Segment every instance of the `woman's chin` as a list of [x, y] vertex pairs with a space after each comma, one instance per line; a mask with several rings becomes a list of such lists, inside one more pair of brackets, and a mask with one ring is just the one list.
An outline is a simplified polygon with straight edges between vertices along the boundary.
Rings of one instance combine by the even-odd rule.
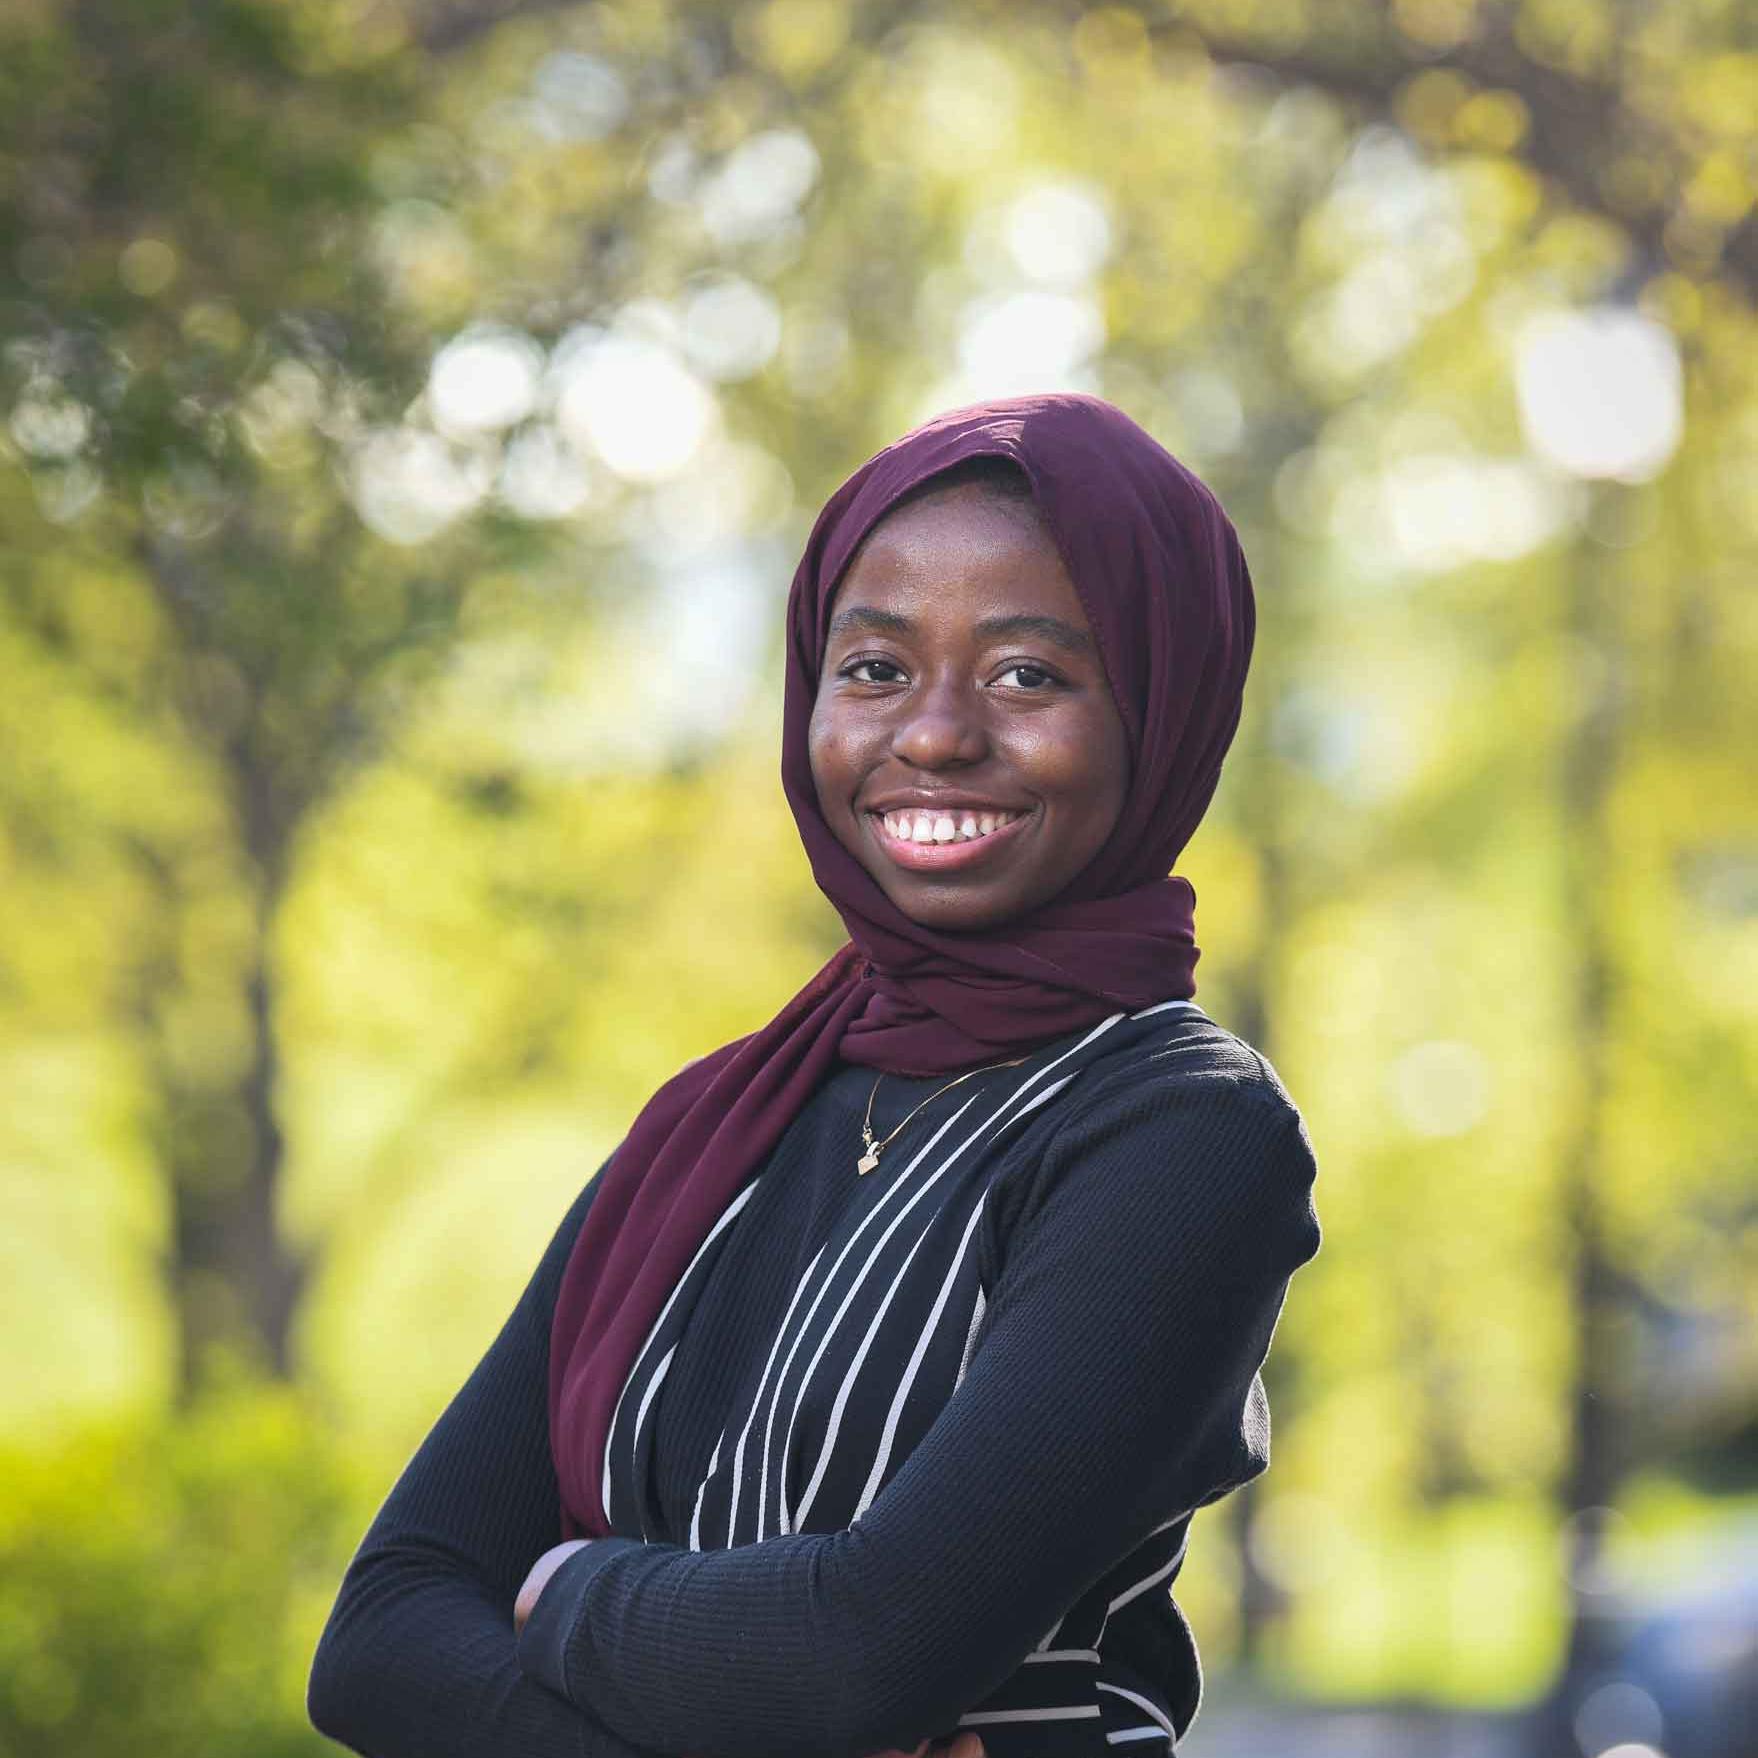
[[891, 902], [912, 922], [939, 932], [977, 932], [1000, 924], [1016, 913], [1007, 898], [979, 893], [945, 884], [900, 884], [894, 875], [879, 880]]

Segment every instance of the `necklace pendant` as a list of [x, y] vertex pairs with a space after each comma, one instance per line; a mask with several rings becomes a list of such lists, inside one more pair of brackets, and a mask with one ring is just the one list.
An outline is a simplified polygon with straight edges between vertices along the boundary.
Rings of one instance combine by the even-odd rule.
[[870, 1147], [857, 1161], [857, 1170], [860, 1175], [864, 1175], [876, 1169], [879, 1163], [879, 1155], [876, 1147]]

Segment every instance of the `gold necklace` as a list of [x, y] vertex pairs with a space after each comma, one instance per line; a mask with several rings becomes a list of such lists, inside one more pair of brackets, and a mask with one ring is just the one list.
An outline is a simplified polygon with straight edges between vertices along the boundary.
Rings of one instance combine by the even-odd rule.
[[884, 1077], [882, 1072], [876, 1079], [870, 1094], [862, 1129], [866, 1150], [857, 1161], [857, 1174], [864, 1175], [878, 1168], [880, 1153], [907, 1125], [920, 1110], [947, 1091], [977, 1074], [1020, 1064], [1026, 1058], [1020, 1058], [968, 1071], [956, 1077], [918, 1103], [898, 1125], [881, 1140], [875, 1141], [871, 1127], [872, 1109], [879, 1085]]

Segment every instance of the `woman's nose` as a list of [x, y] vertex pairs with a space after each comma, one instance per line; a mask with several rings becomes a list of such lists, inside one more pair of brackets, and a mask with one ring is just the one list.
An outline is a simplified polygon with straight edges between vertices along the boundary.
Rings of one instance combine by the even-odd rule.
[[951, 681], [943, 685], [927, 687], [914, 694], [901, 711], [891, 742], [895, 756], [915, 766], [930, 769], [977, 761], [987, 754], [988, 741], [979, 706]]

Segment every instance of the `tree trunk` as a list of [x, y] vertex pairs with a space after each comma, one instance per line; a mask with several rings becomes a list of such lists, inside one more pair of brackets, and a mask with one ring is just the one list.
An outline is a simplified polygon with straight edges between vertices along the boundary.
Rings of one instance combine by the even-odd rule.
[[255, 944], [246, 982], [249, 1052], [235, 1083], [206, 1089], [181, 1081], [171, 1083], [166, 1100], [182, 1112], [184, 1126], [172, 1132], [186, 1150], [173, 1153], [170, 1169], [174, 1205], [173, 1256], [168, 1279], [179, 1319], [179, 1390], [185, 1399], [194, 1395], [227, 1355], [280, 1378], [291, 1373], [290, 1332], [306, 1269], [281, 1236], [276, 1210], [284, 1159], [284, 1140], [275, 1111], [274, 1092], [279, 1065], [274, 989], [267, 946], [275, 899], [259, 895]]
[[[1284, 866], [1272, 841], [1259, 844], [1264, 929], [1253, 956], [1242, 971], [1234, 1005], [1233, 1030], [1275, 1062], [1269, 995], [1269, 972], [1280, 953], [1284, 934]], [[1263, 1663], [1266, 1634], [1286, 1606], [1281, 1586], [1262, 1568], [1255, 1539], [1262, 1500], [1261, 1480], [1253, 1480], [1232, 1497], [1232, 1521], [1239, 1554], [1239, 1666], [1255, 1673]], [[1253, 782], [1263, 782], [1266, 765], [1260, 760], [1252, 763]], [[1276, 1377], [1273, 1362], [1265, 1364], [1266, 1389], [1273, 1391]]]
[[[1250, 688], [1254, 708], [1236, 748], [1242, 824], [1257, 855], [1261, 909], [1259, 938], [1241, 968], [1231, 1000], [1231, 1029], [1276, 1064], [1278, 1053], [1273, 1004], [1274, 978], [1293, 940], [1290, 913], [1295, 904], [1286, 850], [1289, 838], [1286, 805], [1274, 743], [1274, 718], [1285, 693], [1306, 628], [1295, 581], [1299, 560], [1285, 552], [1271, 508], [1241, 495], [1241, 515], [1262, 533], [1250, 545], [1263, 557], [1254, 573], [1254, 588], [1263, 607], [1262, 622], [1274, 626], [1275, 638], [1255, 645]], [[1263, 1567], [1256, 1538], [1264, 1491], [1258, 1479], [1230, 1497], [1230, 1520], [1239, 1555], [1238, 1665], [1251, 1673], [1262, 1666], [1268, 1634], [1288, 1605], [1284, 1589]], [[1280, 1374], [1274, 1354], [1263, 1371], [1273, 1411]]]
[[164, 1276], [177, 1313], [179, 1394], [186, 1401], [231, 1360], [280, 1378], [291, 1374], [291, 1324], [308, 1268], [282, 1237], [276, 1212], [286, 1149], [275, 1106], [280, 1057], [272, 935], [285, 887], [293, 833], [321, 790], [313, 780], [297, 784], [266, 725], [273, 717], [267, 684], [231, 653], [213, 615], [225, 592], [224, 580], [202, 571], [186, 551], [143, 533], [135, 549], [182, 647], [173, 673], [172, 700], [192, 744], [211, 755], [224, 775], [251, 905], [251, 940], [241, 972], [246, 1042], [226, 1046], [216, 1067], [206, 1070], [179, 1036], [176, 1020], [188, 986], [173, 950], [179, 921], [206, 900], [188, 895], [178, 873], [157, 850], [137, 849], [162, 905], [160, 938], [141, 959], [135, 1004], [160, 1105], [159, 1154], [173, 1195], [170, 1257]]
[[[1621, 1282], [1608, 1251], [1601, 1201], [1616, 964], [1610, 927], [1613, 851], [1605, 811], [1619, 759], [1628, 684], [1615, 612], [1608, 595], [1618, 587], [1614, 569], [1582, 540], [1572, 567], [1567, 629], [1578, 663], [1592, 667], [1582, 701], [1562, 746], [1559, 785], [1564, 886], [1562, 917], [1571, 944], [1573, 1052], [1576, 1066], [1571, 1130], [1564, 1144], [1561, 1211], [1572, 1259], [1569, 1280], [1574, 1363], [1569, 1454], [1559, 1491], [1568, 1522], [1563, 1558], [1570, 1580], [1570, 1625], [1564, 1664], [1545, 1717], [1545, 1750], [1573, 1750], [1568, 1710], [1578, 1682], [1598, 1666], [1606, 1511], [1623, 1477], [1628, 1448]], [[1594, 485], [1593, 494], [1606, 496], [1628, 492], [1614, 486]]]
[[[244, 978], [248, 1042], [233, 1077], [208, 1083], [173, 1054], [161, 1027], [151, 1048], [165, 1125], [161, 1147], [172, 1197], [173, 1222], [166, 1282], [177, 1313], [179, 1395], [185, 1402], [230, 1361], [281, 1378], [291, 1374], [291, 1324], [307, 1268], [281, 1235], [277, 1213], [285, 1145], [275, 1108], [275, 1089], [279, 1068], [275, 991], [268, 941], [279, 897], [278, 881], [263, 885], [255, 900], [254, 942]], [[164, 996], [148, 996], [148, 1014]], [[170, 908], [189, 907], [187, 901], [171, 900]]]

